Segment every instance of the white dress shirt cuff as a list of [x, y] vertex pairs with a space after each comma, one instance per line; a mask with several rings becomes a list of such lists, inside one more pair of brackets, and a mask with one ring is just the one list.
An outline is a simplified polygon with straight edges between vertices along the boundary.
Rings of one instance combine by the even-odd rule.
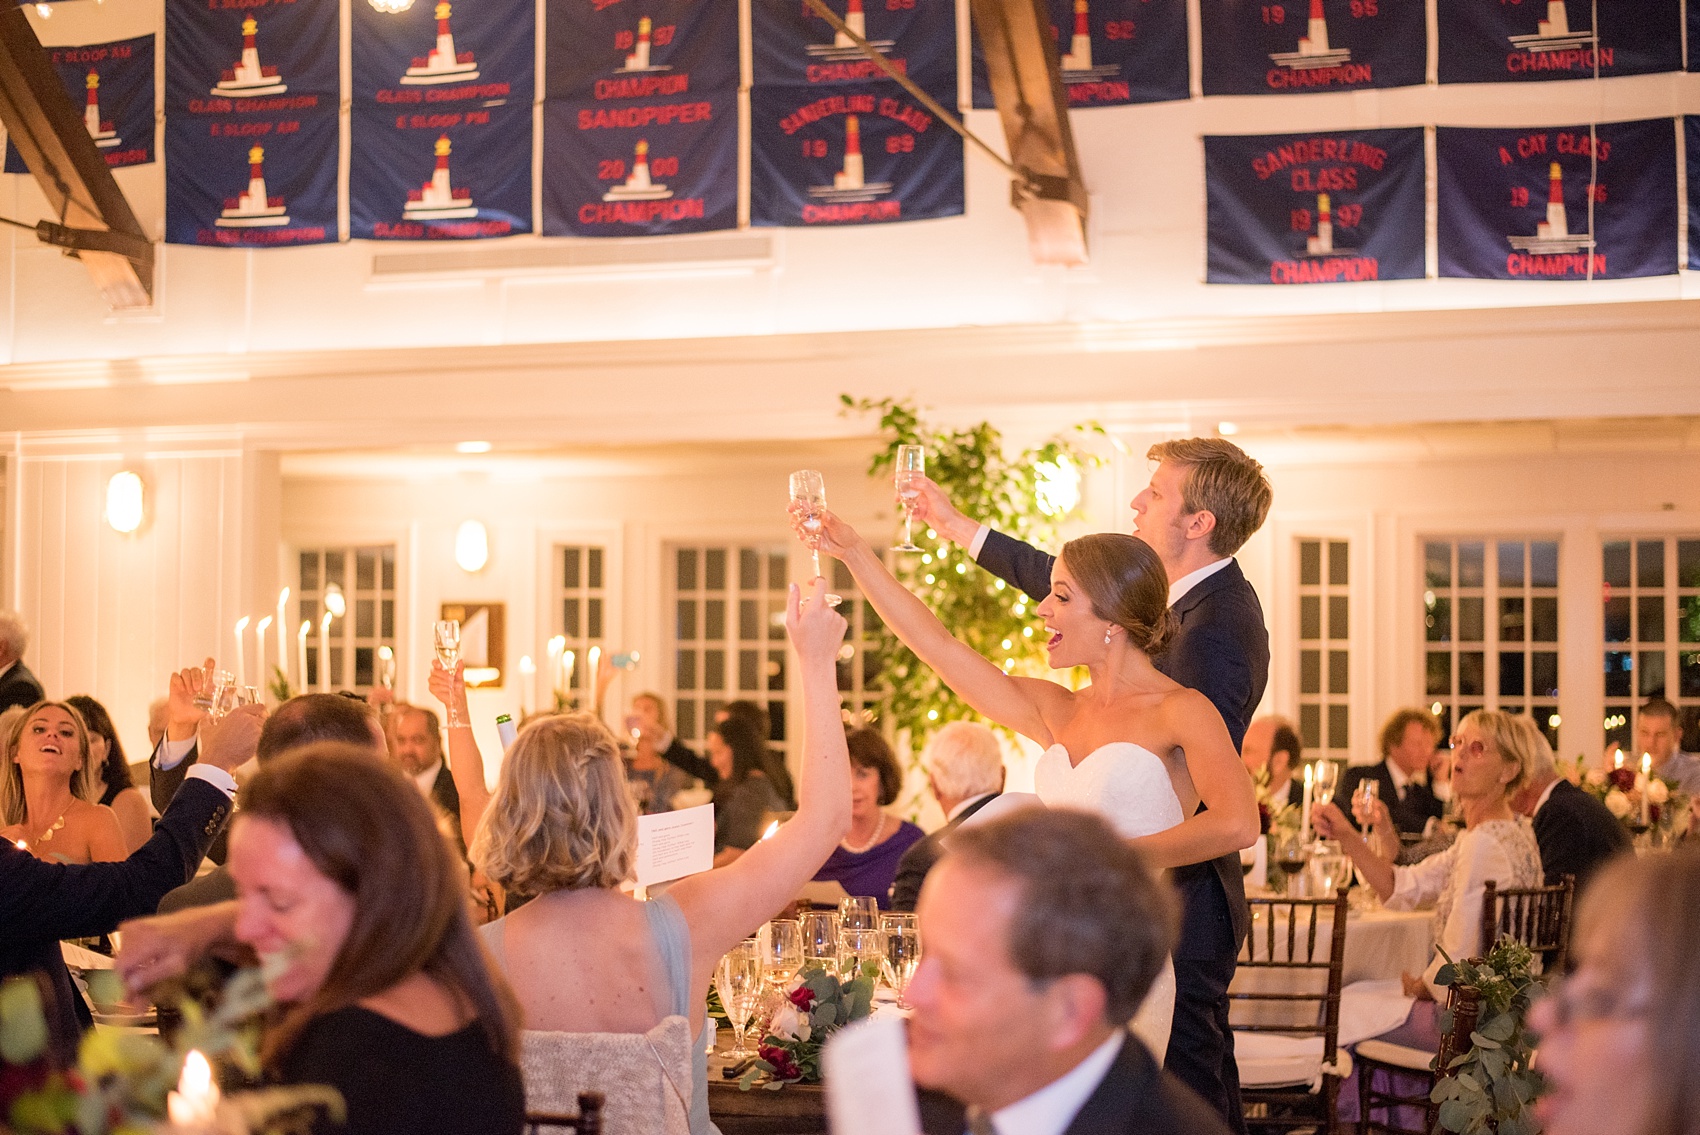
[[971, 558], [977, 560], [990, 532], [989, 526], [981, 523], [967, 549]]
[[231, 773], [215, 766], [198, 763], [187, 771], [185, 779], [202, 779], [221, 791], [228, 797], [233, 797], [237, 789], [237, 784]]
[[157, 749], [154, 762], [156, 767], [163, 771], [169, 771], [181, 763], [195, 746], [197, 738], [193, 736], [181, 741], [174, 741], [163, 739]]

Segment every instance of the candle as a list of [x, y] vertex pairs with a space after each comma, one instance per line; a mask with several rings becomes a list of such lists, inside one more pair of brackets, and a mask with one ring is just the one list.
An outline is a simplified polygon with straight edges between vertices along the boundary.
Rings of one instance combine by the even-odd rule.
[[1622, 749], [1618, 748], [1615, 752], [1614, 757], [1614, 768], [1621, 769], [1624, 764], [1624, 755]]
[[[264, 672], [266, 664], [266, 631], [273, 621], [271, 614], [261, 618], [256, 625], [257, 643], [256, 653], [258, 673], [258, 685], [261, 692], [263, 702], [263, 696], [269, 684], [269, 678]], [[280, 643], [281, 641], [281, 623], [280, 625]]]
[[210, 1065], [202, 1053], [192, 1049], [187, 1055], [176, 1091], [170, 1092], [167, 1101], [169, 1122], [176, 1127], [192, 1129], [213, 1129], [220, 1096], [218, 1087], [213, 1081]]
[[287, 611], [287, 604], [290, 594], [290, 588], [284, 587], [280, 592], [277, 605], [276, 624], [278, 636], [277, 667], [282, 673], [286, 687], [288, 685], [289, 671], [287, 656], [287, 644], [285, 640], [285, 630], [288, 624]]
[[562, 657], [565, 646], [565, 636], [557, 635], [548, 640], [547, 652], [550, 662], [550, 672], [549, 679], [551, 691], [555, 695], [559, 695], [563, 687], [562, 672]]
[[535, 684], [536, 667], [530, 655], [522, 655], [518, 663], [520, 672], [522, 676], [521, 689], [521, 717], [525, 716], [525, 702], [528, 695], [535, 700]]
[[587, 688], [595, 682], [598, 672], [601, 650], [600, 646], [591, 646], [588, 651], [586, 676]]
[[1650, 825], [1650, 804], [1648, 792], [1651, 779], [1651, 766], [1650, 753], [1643, 752], [1642, 764], [1638, 787], [1640, 791], [1640, 823], [1644, 826]]
[[297, 690], [301, 693], [308, 693], [307, 678], [307, 640], [312, 624], [310, 620], [303, 620], [298, 631], [297, 672]]
[[250, 617], [245, 615], [236, 622], [234, 630], [236, 651], [235, 656], [235, 682], [238, 687], [247, 684], [245, 669], [245, 649], [244, 645], [245, 633], [250, 621]]
[[330, 658], [328, 640], [328, 631], [334, 616], [328, 609], [321, 618], [319, 633], [319, 660], [320, 692], [330, 693]]
[[1314, 766], [1306, 765], [1304, 772], [1304, 781], [1301, 808], [1301, 819], [1300, 840], [1301, 844], [1308, 843], [1310, 834], [1310, 818], [1312, 795]]

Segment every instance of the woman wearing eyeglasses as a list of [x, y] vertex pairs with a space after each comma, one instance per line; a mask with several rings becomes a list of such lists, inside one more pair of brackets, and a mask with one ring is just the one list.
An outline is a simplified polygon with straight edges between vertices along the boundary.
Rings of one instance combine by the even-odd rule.
[[1700, 1080], [1693, 1074], [1700, 1065], [1700, 967], [1694, 960], [1695, 943], [1700, 940], [1700, 849], [1685, 849], [1674, 854], [1619, 858], [1600, 870], [1580, 902], [1572, 948], [1576, 970], [1531, 1010], [1529, 1022], [1540, 1034], [1539, 1066], [1549, 1081], [1549, 1090], [1535, 1106], [1546, 1135], [1700, 1135]]

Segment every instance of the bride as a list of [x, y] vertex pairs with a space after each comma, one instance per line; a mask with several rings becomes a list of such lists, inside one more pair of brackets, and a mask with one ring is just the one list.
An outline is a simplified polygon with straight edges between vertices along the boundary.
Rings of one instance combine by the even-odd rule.
[[[952, 636], [925, 605], [898, 582], [850, 525], [825, 510], [815, 512], [819, 528], [799, 519], [799, 535], [842, 560], [885, 624], [971, 708], [1046, 748], [1035, 771], [1035, 792], [1048, 805], [1096, 811], [1142, 851], [1153, 868], [1168, 868], [1204, 862], [1251, 844], [1259, 829], [1253, 788], [1217, 710], [1203, 694], [1181, 686], [1158, 671], [1150, 660], [1174, 633], [1166, 573], [1156, 553], [1132, 535], [1094, 534], [1068, 542], [1054, 564], [1051, 593], [1034, 610], [1044, 622], [1049, 664], [1057, 669], [1087, 666], [1091, 683], [1074, 692], [1050, 680], [1011, 676]], [[1161, 1061], [1167, 1046], [1174, 1001], [1173, 969], [1168, 966], [1134, 1021], [1134, 1030]]]

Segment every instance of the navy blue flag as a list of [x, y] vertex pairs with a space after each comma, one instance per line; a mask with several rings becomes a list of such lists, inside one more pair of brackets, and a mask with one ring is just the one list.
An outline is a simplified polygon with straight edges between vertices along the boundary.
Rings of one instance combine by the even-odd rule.
[[1688, 268], [1700, 270], [1700, 117], [1689, 116], [1684, 118], [1686, 153], [1688, 201]]
[[1202, 50], [1202, 90], [1205, 95], [1295, 93], [1418, 85], [1425, 81], [1427, 42], [1425, 6], [1400, 0], [1201, 0]]
[[[886, 75], [848, 38], [840, 35], [801, 0], [752, 0], [753, 79], [756, 86], [781, 85], [809, 86], [886, 80]], [[826, 0], [829, 7], [901, 73], [928, 89], [954, 84], [957, 71], [955, 0]]]
[[695, 93], [677, 101], [603, 102], [592, 99], [550, 99], [544, 105], [543, 229], [545, 235], [630, 236], [707, 231], [737, 227], [738, 123], [736, 91], [709, 96]]
[[[109, 168], [120, 168], [154, 161], [155, 121], [155, 36], [150, 34], [125, 40], [76, 46], [59, 46], [45, 48], [75, 106], [82, 110], [86, 127]], [[16, 148], [7, 141], [4, 173], [29, 172]]]
[[723, 0], [546, 0], [545, 97], [615, 101], [660, 98], [683, 102], [736, 89], [740, 82], [738, 4]]
[[1591, 136], [1589, 126], [1512, 129], [1437, 128], [1437, 178], [1439, 271], [1441, 276], [1504, 279], [1613, 279], [1672, 274], [1678, 270], [1675, 124], [1671, 118], [1596, 125]]
[[531, 231], [532, 104], [534, 100], [535, 8], [531, 0], [485, 0], [456, 9], [448, 0], [437, 0], [397, 14], [379, 13], [364, 3], [353, 6], [352, 39], [353, 114], [349, 187], [350, 235], [370, 239], [447, 239], [500, 236]]
[[1297, 284], [1422, 278], [1424, 274], [1424, 148], [1421, 128], [1298, 134], [1206, 137], [1208, 283]]
[[[1185, 0], [1048, 0], [1065, 89], [1071, 108], [1182, 100], [1190, 97], [1187, 12]], [[993, 106], [981, 45], [976, 34], [972, 43], [972, 105], [982, 110]]]
[[[751, 220], [754, 225], [807, 227], [904, 221], [960, 215], [964, 210], [963, 141], [897, 85], [888, 81], [823, 90], [794, 87], [757, 88], [751, 94]], [[948, 106], [950, 92], [933, 92], [933, 97]]]
[[[1610, 76], [1681, 70], [1680, 0], [1437, 0], [1438, 34], [1438, 80], [1443, 83], [1504, 82], [1591, 78], [1595, 75]], [[1596, 9], [1601, 26], [1593, 27]]]
[[165, 57], [167, 114], [185, 111], [195, 114], [264, 114], [255, 106], [304, 110], [323, 104], [335, 107], [339, 90], [338, 6], [335, 0], [218, 0], [167, 0]]

